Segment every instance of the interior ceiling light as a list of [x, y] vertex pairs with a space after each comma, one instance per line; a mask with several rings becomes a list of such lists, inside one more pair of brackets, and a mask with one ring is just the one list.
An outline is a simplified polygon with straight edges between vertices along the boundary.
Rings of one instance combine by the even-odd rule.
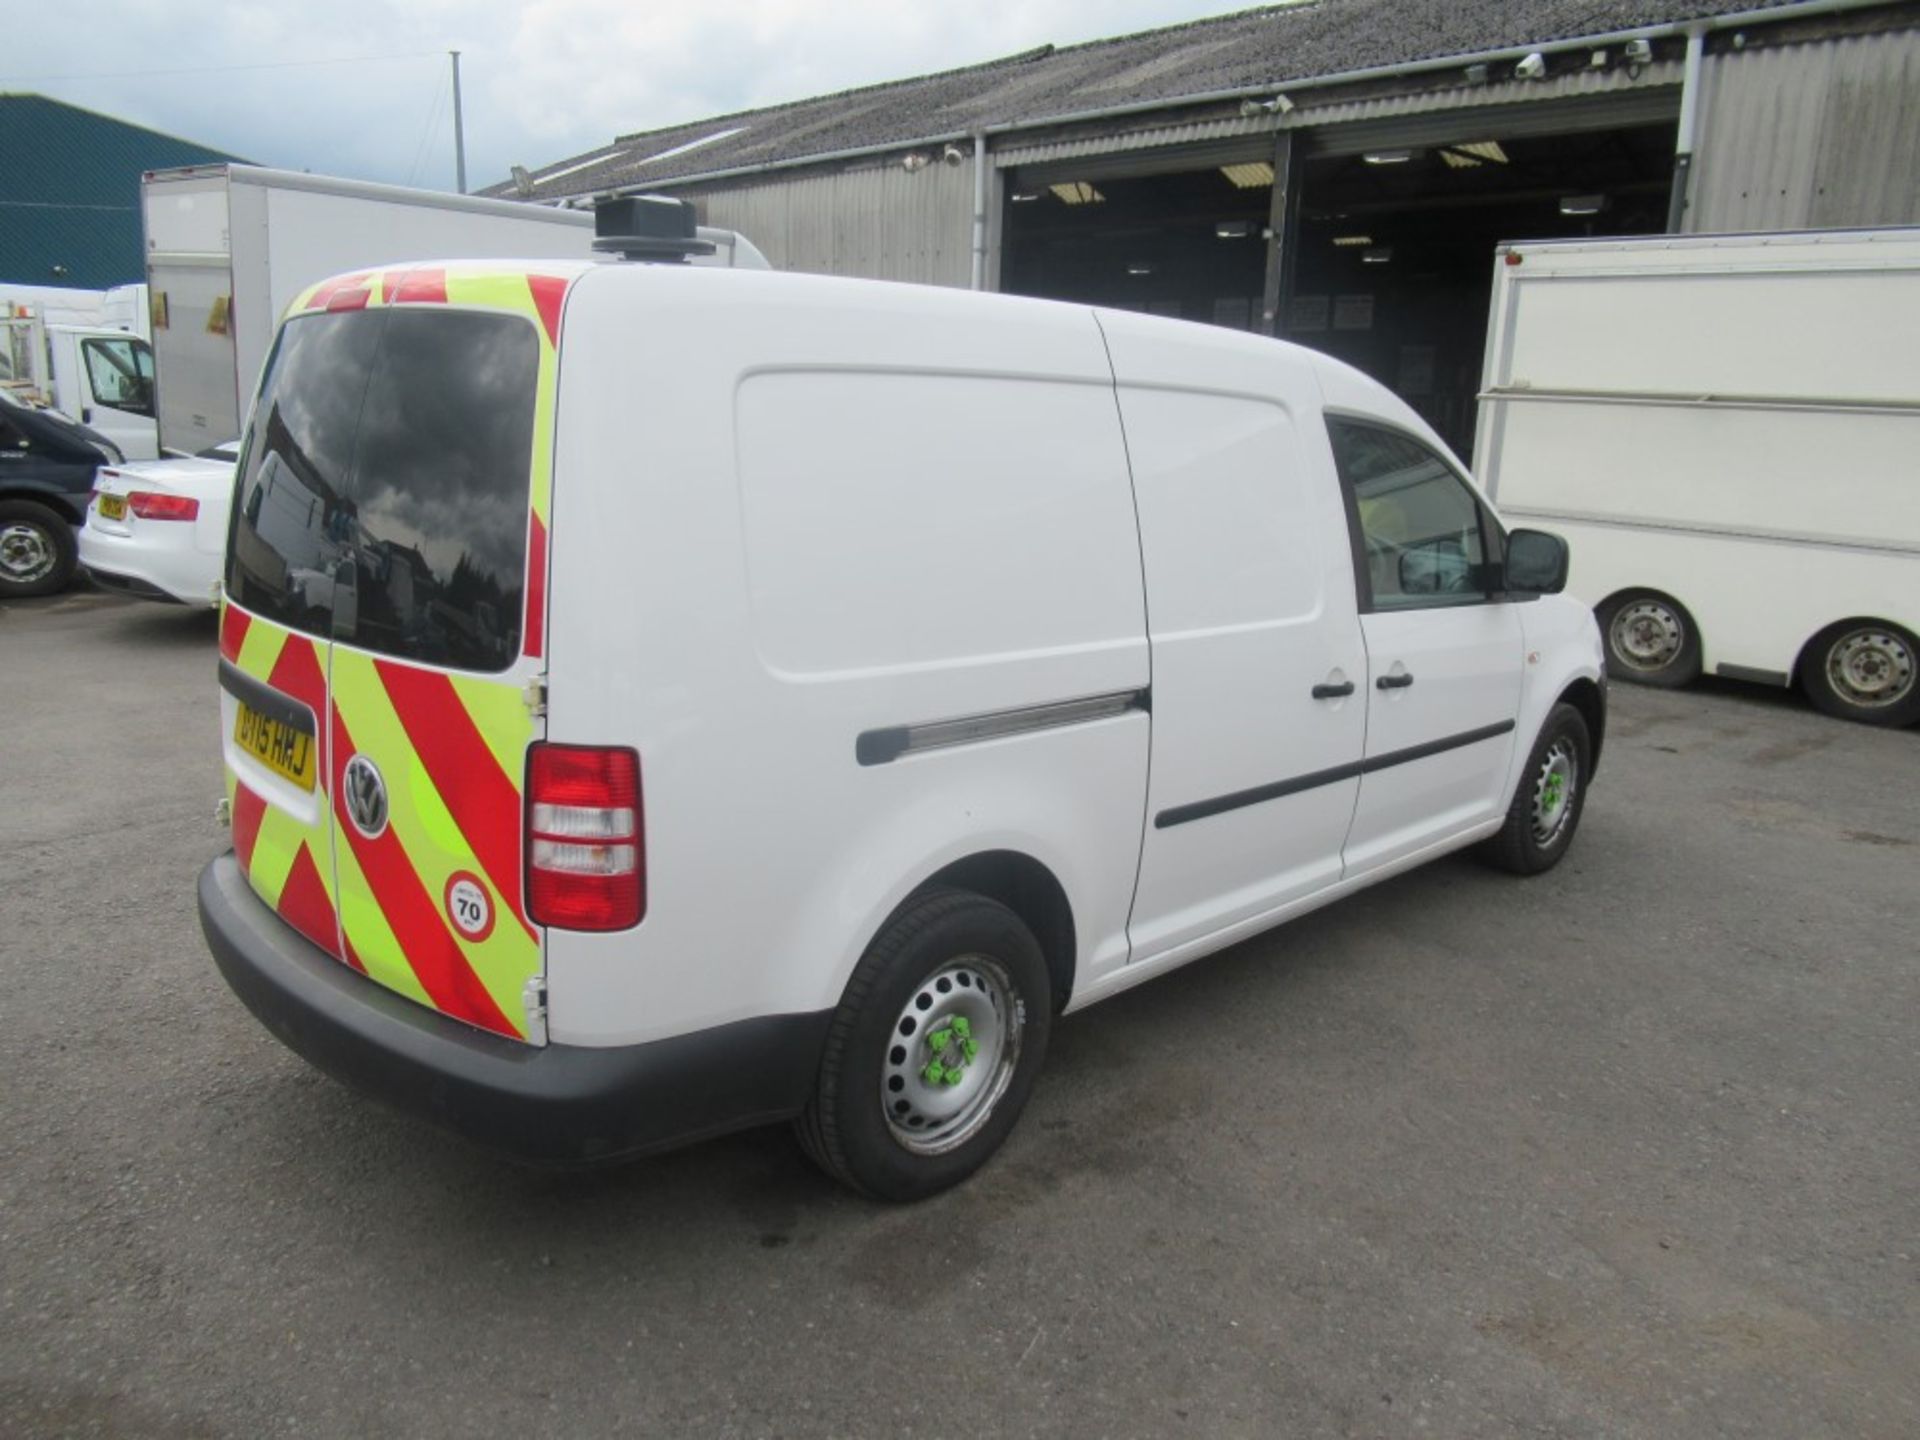
[[1216, 237], [1222, 239], [1240, 239], [1249, 237], [1253, 230], [1253, 222], [1249, 220], [1223, 220], [1216, 222], [1214, 229]]
[[1457, 169], [1474, 168], [1486, 163], [1510, 164], [1510, 159], [1497, 140], [1468, 142], [1450, 146], [1440, 150], [1441, 158], [1448, 167]]
[[1415, 157], [1416, 151], [1409, 149], [1389, 149], [1364, 152], [1362, 159], [1366, 164], [1379, 166], [1407, 163]]
[[1104, 202], [1105, 196], [1088, 182], [1065, 182], [1049, 186], [1052, 193], [1063, 202], [1070, 205]]
[[1151, 275], [1154, 267], [1149, 263], [1142, 261], [1138, 261], [1127, 264], [1126, 271], [1129, 276], [1144, 276]]
[[1345, 248], [1368, 247], [1373, 245], [1373, 238], [1363, 234], [1335, 235], [1332, 240], [1334, 247]]
[[1361, 257], [1363, 263], [1373, 265], [1390, 263], [1392, 256], [1392, 248], [1387, 246], [1368, 248], [1363, 253]]
[[1014, 203], [1028, 203], [1036, 201], [1041, 197], [1038, 191], [1017, 191], [1011, 193], [1009, 198]]
[[1567, 196], [1560, 199], [1558, 207], [1560, 215], [1572, 217], [1592, 216], [1600, 213], [1607, 209], [1609, 204], [1609, 197], [1603, 194], [1588, 194], [1590, 195]]
[[1273, 165], [1267, 162], [1249, 162], [1220, 167], [1222, 175], [1239, 189], [1251, 189], [1272, 187], [1275, 176]]

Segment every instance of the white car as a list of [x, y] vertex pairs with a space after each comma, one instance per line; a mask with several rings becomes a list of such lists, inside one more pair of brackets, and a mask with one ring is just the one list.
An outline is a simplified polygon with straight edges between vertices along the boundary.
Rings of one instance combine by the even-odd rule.
[[100, 468], [79, 539], [79, 562], [98, 585], [113, 591], [160, 602], [205, 605], [217, 604], [239, 440], [232, 440], [185, 458], [147, 461]]
[[[1591, 611], [1562, 590], [1568, 551], [1553, 535], [1506, 527], [1424, 421], [1380, 385], [1325, 355], [1221, 328], [1068, 304], [827, 277], [643, 263], [458, 263], [326, 282], [292, 306], [262, 376], [238, 487], [220, 634], [221, 739], [234, 848], [202, 873], [202, 927], [228, 983], [276, 1035], [322, 1068], [476, 1139], [544, 1160], [609, 1160], [788, 1116], [824, 1168], [872, 1196], [913, 1200], [964, 1179], [1002, 1142], [1030, 1091], [1056, 1018], [1469, 843], [1521, 875], [1546, 871], [1568, 852], [1602, 745], [1606, 710], [1600, 639]], [[638, 202], [608, 202], [601, 219], [627, 238], [649, 219]], [[1272, 1078], [1262, 1056], [1211, 1057], [1255, 1086]]]

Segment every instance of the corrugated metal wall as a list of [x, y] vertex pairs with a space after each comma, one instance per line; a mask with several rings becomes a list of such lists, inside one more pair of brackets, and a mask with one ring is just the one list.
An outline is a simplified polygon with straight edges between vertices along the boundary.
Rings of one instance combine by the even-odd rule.
[[1920, 223], [1920, 29], [1712, 56], [1703, 67], [1700, 130], [1686, 229], [1697, 232], [1770, 230]]
[[706, 223], [737, 230], [757, 245], [776, 269], [967, 287], [971, 281], [972, 157], [955, 166], [939, 162], [912, 173], [897, 163], [830, 174], [816, 174], [694, 194], [705, 206]]

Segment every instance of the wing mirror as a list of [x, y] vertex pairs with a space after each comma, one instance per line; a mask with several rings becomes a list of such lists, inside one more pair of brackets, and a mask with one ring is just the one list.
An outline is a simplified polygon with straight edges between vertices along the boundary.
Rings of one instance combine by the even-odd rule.
[[1569, 551], [1566, 543], [1560, 536], [1528, 529], [1516, 529], [1508, 534], [1505, 567], [1505, 590], [1512, 595], [1561, 593], [1566, 584], [1569, 562]]

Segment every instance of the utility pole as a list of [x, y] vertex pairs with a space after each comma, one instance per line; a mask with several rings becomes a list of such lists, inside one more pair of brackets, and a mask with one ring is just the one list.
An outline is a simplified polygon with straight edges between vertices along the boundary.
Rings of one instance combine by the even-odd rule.
[[451, 49], [452, 75], [453, 121], [456, 167], [456, 183], [458, 194], [467, 194], [465, 154], [460, 82], [460, 51]]

